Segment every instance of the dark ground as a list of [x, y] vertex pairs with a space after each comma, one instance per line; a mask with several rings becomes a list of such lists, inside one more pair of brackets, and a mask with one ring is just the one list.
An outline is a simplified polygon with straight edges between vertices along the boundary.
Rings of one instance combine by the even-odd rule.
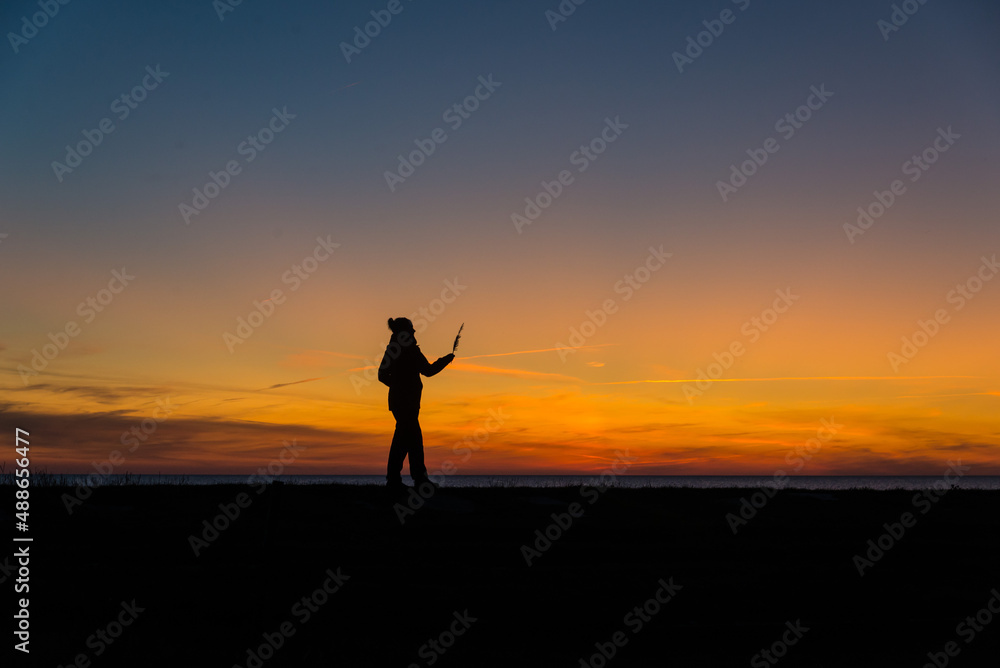
[[[94, 666], [248, 666], [248, 654], [285, 623], [293, 632], [267, 660], [249, 666], [582, 666], [722, 666], [773, 665], [756, 654], [781, 639], [788, 621], [808, 629], [776, 666], [923, 666], [951, 640], [959, 653], [947, 665], [996, 667], [1000, 656], [1000, 613], [971, 637], [956, 626], [985, 607], [1000, 584], [1000, 494], [953, 489], [935, 504], [913, 505], [914, 492], [779, 492], [734, 536], [725, 518], [756, 490], [614, 489], [581, 497], [580, 489], [444, 488], [402, 525], [379, 487], [273, 485], [260, 493], [247, 486], [133, 486], [100, 488], [69, 516], [60, 498], [67, 488], [32, 488], [31, 607], [33, 665], [70, 666], [81, 653]], [[585, 512], [529, 568], [520, 550], [575, 500]], [[917, 521], [862, 577], [851, 560], [909, 510]], [[188, 540], [243, 491], [252, 503], [196, 557]], [[639, 617], [624, 618], [671, 580], [682, 589], [637, 629]], [[142, 610], [109, 646], [88, 637], [113, 622], [132, 599]], [[323, 585], [328, 569], [348, 577], [305, 621], [306, 607], [292, 608]], [[591, 657], [618, 632], [623, 645], [609, 661]], [[465, 611], [475, 619], [452, 644], [446, 631]], [[0, 572], [5, 601], [11, 601], [14, 575]], [[8, 644], [4, 665], [28, 665]], [[441, 655], [424, 644], [444, 634]], [[5, 502], [2, 522], [12, 525]]]

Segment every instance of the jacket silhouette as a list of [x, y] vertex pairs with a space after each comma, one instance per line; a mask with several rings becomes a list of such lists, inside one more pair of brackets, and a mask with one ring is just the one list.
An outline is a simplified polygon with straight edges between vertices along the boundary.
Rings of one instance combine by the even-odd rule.
[[455, 357], [452, 353], [430, 363], [417, 345], [412, 324], [407, 318], [390, 319], [388, 323], [392, 334], [378, 371], [378, 380], [388, 387], [388, 406], [396, 421], [387, 464], [387, 485], [396, 488], [402, 487], [401, 471], [404, 460], [408, 455], [410, 474], [416, 484], [429, 482], [424, 461], [422, 434], [418, 420], [423, 384], [420, 375], [431, 377], [443, 370]]

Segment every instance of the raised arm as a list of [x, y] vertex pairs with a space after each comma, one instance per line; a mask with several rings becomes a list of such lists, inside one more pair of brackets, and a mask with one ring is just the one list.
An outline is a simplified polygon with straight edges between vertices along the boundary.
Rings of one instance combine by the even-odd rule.
[[432, 364], [427, 359], [418, 349], [419, 361], [419, 369], [421, 374], [428, 377], [434, 376], [441, 371], [455, 358], [454, 354], [449, 354], [438, 359]]

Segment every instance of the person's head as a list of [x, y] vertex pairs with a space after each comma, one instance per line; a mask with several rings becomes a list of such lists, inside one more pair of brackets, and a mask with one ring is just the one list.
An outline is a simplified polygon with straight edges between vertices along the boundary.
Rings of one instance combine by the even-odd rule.
[[408, 338], [413, 339], [415, 334], [413, 324], [407, 317], [394, 318], [388, 318], [388, 326], [395, 338], [404, 339]]

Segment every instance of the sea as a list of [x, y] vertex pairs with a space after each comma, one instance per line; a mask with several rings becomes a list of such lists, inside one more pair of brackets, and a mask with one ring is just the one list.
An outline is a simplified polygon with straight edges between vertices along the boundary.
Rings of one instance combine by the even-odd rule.
[[[942, 476], [789, 476], [782, 485], [777, 485], [774, 476], [702, 476], [622, 475], [601, 477], [592, 475], [441, 475], [431, 477], [440, 487], [524, 487], [535, 488], [574, 487], [603, 484], [621, 488], [692, 488], [696, 489], [780, 487], [784, 489], [814, 490], [843, 490], [858, 489], [881, 490], [912, 490], [956, 488], [965, 489], [1000, 490], [1000, 476], [963, 476], [945, 481]], [[247, 484], [258, 485], [262, 482], [279, 481], [291, 485], [383, 485], [386, 479], [381, 475], [299, 475], [261, 476], [206, 474], [192, 475], [138, 474], [112, 474], [104, 476], [92, 474], [51, 474], [43, 484], [72, 485], [234, 485]], [[404, 476], [404, 483], [412, 485], [412, 480]]]

